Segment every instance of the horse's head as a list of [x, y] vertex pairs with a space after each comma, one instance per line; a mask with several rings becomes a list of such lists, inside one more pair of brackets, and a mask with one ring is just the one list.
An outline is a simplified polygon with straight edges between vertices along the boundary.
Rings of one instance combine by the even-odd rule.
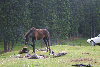
[[25, 45], [29, 44], [28, 43], [28, 38], [25, 38]]
[[30, 37], [34, 36], [32, 34], [33, 30], [37, 29], [34, 27], [32, 27], [25, 35], [25, 45], [27, 45], [29, 40], [30, 40]]
[[25, 36], [25, 45], [27, 45], [30, 38], [29, 39], [29, 34], [28, 34], [26, 35]]

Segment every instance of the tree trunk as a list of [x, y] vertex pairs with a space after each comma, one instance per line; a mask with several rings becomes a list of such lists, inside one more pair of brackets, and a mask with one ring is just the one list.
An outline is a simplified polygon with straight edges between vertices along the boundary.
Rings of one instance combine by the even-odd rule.
[[13, 51], [14, 46], [14, 42], [12, 40], [12, 46], [11, 51]]
[[50, 46], [52, 46], [52, 34], [50, 37]]
[[61, 40], [59, 38], [59, 45], [61, 45]]
[[77, 37], [79, 37], [78, 31], [77, 33]]
[[72, 40], [72, 36], [70, 32], [70, 38], [68, 39]]
[[55, 41], [55, 45], [57, 45], [57, 36], [56, 34]]
[[55, 45], [57, 45], [57, 38], [55, 38]]
[[10, 52], [10, 40], [8, 43], [8, 52]]
[[94, 38], [95, 36], [95, 23], [94, 25]]
[[92, 21], [91, 23], [91, 39], [92, 37]]
[[63, 45], [65, 45], [64, 39], [63, 41]]
[[44, 48], [44, 43], [42, 39], [41, 40], [41, 48]]
[[4, 51], [6, 54], [7, 50], [7, 41], [4, 41]]

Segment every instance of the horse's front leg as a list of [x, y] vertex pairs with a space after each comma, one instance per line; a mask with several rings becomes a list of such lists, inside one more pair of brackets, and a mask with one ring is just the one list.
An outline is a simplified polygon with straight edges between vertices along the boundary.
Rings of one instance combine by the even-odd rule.
[[35, 49], [37, 37], [36, 40], [33, 41], [33, 47], [32, 45], [33, 49], [33, 52], [31, 53], [35, 53]]
[[36, 39], [32, 38], [33, 45], [31, 45], [33, 48], [33, 52], [31, 53], [35, 53], [35, 40]]
[[32, 45], [33, 49], [33, 52], [31, 53], [35, 53], [35, 42], [33, 42], [33, 47]]

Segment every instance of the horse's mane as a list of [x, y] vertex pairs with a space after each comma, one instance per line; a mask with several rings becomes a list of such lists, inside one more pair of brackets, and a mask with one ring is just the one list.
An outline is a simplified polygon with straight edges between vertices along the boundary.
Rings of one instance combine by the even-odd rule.
[[30, 31], [37, 28], [33, 27], [25, 34], [25, 37], [30, 34]]
[[25, 35], [25, 37], [30, 33], [30, 29]]

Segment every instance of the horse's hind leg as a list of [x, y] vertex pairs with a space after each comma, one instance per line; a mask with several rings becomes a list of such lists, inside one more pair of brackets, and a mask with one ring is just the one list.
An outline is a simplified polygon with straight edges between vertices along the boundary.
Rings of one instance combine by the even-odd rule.
[[46, 39], [43, 39], [45, 43], [47, 48], [47, 53], [48, 51], [48, 45]]
[[49, 53], [51, 53], [50, 44], [49, 40], [47, 40], [49, 48]]

